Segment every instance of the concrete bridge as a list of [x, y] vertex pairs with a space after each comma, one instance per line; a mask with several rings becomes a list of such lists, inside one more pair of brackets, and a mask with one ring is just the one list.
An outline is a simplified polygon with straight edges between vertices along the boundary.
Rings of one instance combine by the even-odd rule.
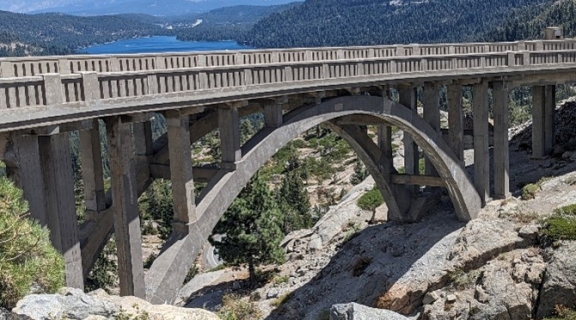
[[[446, 188], [460, 220], [474, 219], [487, 198], [509, 198], [508, 123], [508, 91], [519, 86], [533, 86], [533, 156], [542, 157], [553, 149], [555, 85], [576, 82], [576, 40], [553, 39], [555, 30], [550, 29], [549, 40], [500, 43], [473, 43], [235, 51], [152, 55], [70, 56], [0, 59], [0, 157], [7, 165], [9, 174], [23, 189], [33, 217], [50, 228], [52, 242], [65, 255], [68, 286], [83, 287], [83, 281], [112, 233], [116, 236], [121, 294], [143, 297], [154, 303], [172, 302], [198, 252], [219, 219], [253, 174], [285, 144], [316, 125], [326, 123], [349, 143], [372, 174], [389, 208], [389, 220], [414, 221], [424, 214], [430, 198], [418, 185]], [[171, 179], [174, 205], [174, 232], [145, 276], [142, 261], [138, 198], [156, 178]], [[85, 191], [86, 222], [80, 227], [77, 223], [69, 132], [79, 132], [82, 175]], [[462, 91], [465, 86], [473, 87], [473, 121], [474, 174], [471, 178], [464, 169]], [[221, 160], [211, 166], [193, 167], [190, 144], [219, 128], [221, 141]], [[244, 145], [240, 144], [240, 118], [253, 113], [264, 113], [265, 127]], [[405, 174], [399, 174], [392, 161], [391, 126], [404, 130]], [[104, 185], [99, 119], [106, 124], [111, 176], [109, 190]], [[440, 127], [440, 91], [446, 86], [449, 127], [444, 139]], [[168, 132], [157, 140], [152, 139], [151, 120], [160, 113], [168, 122]], [[493, 186], [490, 185], [489, 93], [493, 99]], [[369, 137], [366, 130], [368, 124], [378, 126], [377, 143]], [[423, 117], [417, 113], [417, 90], [422, 87]], [[209, 182], [200, 195], [194, 195], [194, 181]], [[421, 152], [426, 158], [425, 172], [419, 172], [418, 164]], [[394, 101], [389, 94], [393, 88], [400, 98]]]

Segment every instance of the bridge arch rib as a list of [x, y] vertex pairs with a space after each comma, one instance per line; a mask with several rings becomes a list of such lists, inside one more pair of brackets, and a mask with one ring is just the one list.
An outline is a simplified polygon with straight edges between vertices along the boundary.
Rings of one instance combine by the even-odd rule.
[[[296, 108], [284, 116], [283, 123], [279, 128], [264, 128], [242, 146], [242, 158], [236, 165], [236, 170], [232, 171], [222, 169], [203, 190], [196, 207], [198, 220], [190, 228], [190, 234], [186, 236], [181, 235], [167, 242], [166, 248], [154, 263], [148, 273], [146, 281], [148, 300], [152, 302], [161, 302], [173, 300], [174, 285], [180, 285], [187, 270], [186, 266], [170, 265], [181, 252], [190, 257], [195, 257], [200, 248], [224, 213], [252, 177], [278, 150], [310, 128], [323, 123], [329, 123], [342, 137], [348, 141], [374, 175], [377, 183], [390, 209], [399, 216], [409, 209], [409, 194], [400, 186], [391, 186], [385, 176], [390, 168], [382, 168], [379, 149], [366, 134], [362, 141], [358, 126], [340, 126], [331, 120], [346, 116], [369, 116], [388, 124], [396, 126], [411, 136], [433, 163], [439, 174], [443, 178], [460, 220], [474, 219], [481, 206], [480, 198], [469, 178], [442, 137], [415, 112], [400, 104], [383, 97], [371, 96], [348, 96], [337, 98], [315, 105]], [[181, 274], [182, 279], [173, 280], [180, 277], [176, 274]], [[184, 264], [189, 266], [190, 262]]]

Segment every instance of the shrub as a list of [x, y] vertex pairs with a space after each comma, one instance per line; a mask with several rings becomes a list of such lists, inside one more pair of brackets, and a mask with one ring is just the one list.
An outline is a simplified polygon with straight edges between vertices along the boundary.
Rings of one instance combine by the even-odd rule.
[[272, 307], [280, 307], [286, 303], [292, 296], [292, 292], [288, 292], [281, 295], [270, 303]]
[[258, 319], [262, 317], [261, 311], [252, 303], [246, 302], [242, 300], [240, 296], [234, 295], [225, 295], [222, 299], [222, 307], [218, 313], [219, 317], [224, 320], [249, 320]]
[[522, 193], [521, 198], [524, 200], [534, 199], [536, 195], [540, 188], [537, 184], [526, 184], [522, 189]]
[[543, 320], [576, 320], [576, 311], [566, 307], [559, 305], [558, 304], [555, 308], [557, 316], [544, 318]]
[[363, 195], [358, 199], [357, 204], [361, 209], [366, 210], [374, 211], [375, 209], [384, 203], [384, 201], [381, 193], [379, 189], [375, 187], [374, 188]]
[[554, 210], [554, 213], [557, 214], [562, 215], [560, 214], [569, 215], [575, 215], [576, 217], [576, 204], [571, 204], [573, 205], [568, 205]]
[[23, 197], [22, 191], [18, 189], [7, 178], [0, 178], [0, 306], [10, 309], [24, 296], [30, 293], [30, 288], [34, 285], [39, 288], [39, 292], [54, 292], [64, 284], [64, 262], [62, 257], [51, 245], [49, 239], [49, 232], [46, 228], [42, 228], [37, 222], [27, 219], [28, 206]]
[[545, 226], [541, 231], [544, 236], [549, 238], [553, 241], [564, 240], [576, 240], [576, 216], [556, 215], [551, 217], [550, 217], [545, 220]]

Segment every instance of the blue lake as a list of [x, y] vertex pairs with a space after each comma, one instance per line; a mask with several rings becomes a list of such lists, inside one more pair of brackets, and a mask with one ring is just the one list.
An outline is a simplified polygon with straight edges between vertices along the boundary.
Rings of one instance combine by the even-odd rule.
[[178, 52], [199, 51], [236, 50], [243, 49], [250, 49], [251, 47], [241, 45], [234, 41], [202, 42], [197, 42], [179, 41], [173, 36], [159, 36], [157, 37], [139, 38], [119, 41], [101, 45], [92, 46], [81, 50], [90, 54], [125, 54], [148, 53]]

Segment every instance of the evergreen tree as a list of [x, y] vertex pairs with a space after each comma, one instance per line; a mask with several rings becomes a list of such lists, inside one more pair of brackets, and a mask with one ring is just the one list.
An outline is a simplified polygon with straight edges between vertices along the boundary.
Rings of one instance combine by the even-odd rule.
[[353, 185], [357, 185], [361, 183], [368, 175], [368, 173], [363, 164], [359, 159], [356, 159], [355, 165], [354, 168], [354, 172], [350, 179], [350, 183]]
[[296, 156], [292, 156], [288, 161], [287, 167], [280, 187], [277, 191], [276, 197], [283, 215], [283, 221], [282, 228], [285, 234], [287, 234], [293, 231], [312, 227], [313, 221], [310, 209], [310, 205], [308, 192], [304, 185], [303, 178], [304, 172], [300, 166], [299, 160]]
[[213, 234], [220, 234], [225, 235], [220, 241], [216, 240], [212, 237], [209, 239], [220, 257], [229, 264], [233, 265], [248, 264], [251, 284], [255, 284], [256, 266], [267, 263], [282, 263], [284, 259], [284, 252], [279, 245], [284, 236], [281, 229], [281, 216], [277, 205], [265, 181], [257, 173], [226, 212], [214, 229]]

